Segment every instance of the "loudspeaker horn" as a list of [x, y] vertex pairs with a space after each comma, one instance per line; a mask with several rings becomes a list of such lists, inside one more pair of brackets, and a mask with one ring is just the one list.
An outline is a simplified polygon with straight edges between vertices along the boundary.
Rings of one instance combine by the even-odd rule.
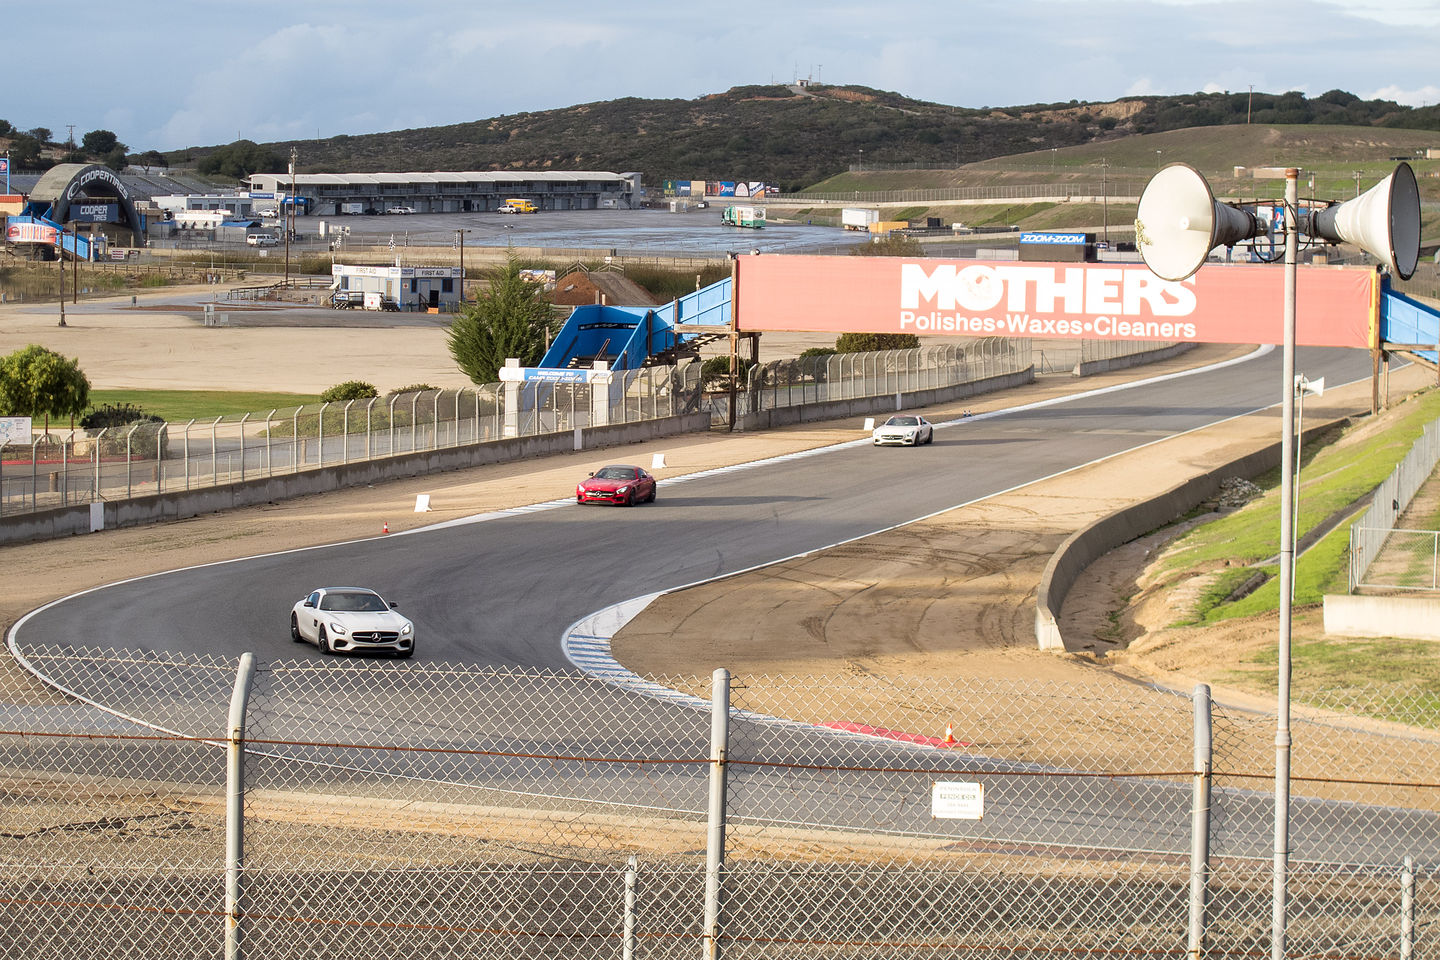
[[1379, 259], [1399, 278], [1410, 279], [1418, 263], [1420, 239], [1420, 206], [1416, 179], [1409, 163], [1401, 162], [1389, 176], [1360, 196], [1315, 212], [1303, 232], [1331, 243], [1347, 242], [1357, 246]]
[[1268, 224], [1253, 214], [1217, 202], [1204, 176], [1189, 164], [1175, 163], [1164, 168], [1148, 182], [1140, 198], [1136, 222], [1136, 241], [1144, 261], [1151, 271], [1163, 279], [1175, 281], [1186, 279], [1197, 271], [1214, 248], [1268, 234]]

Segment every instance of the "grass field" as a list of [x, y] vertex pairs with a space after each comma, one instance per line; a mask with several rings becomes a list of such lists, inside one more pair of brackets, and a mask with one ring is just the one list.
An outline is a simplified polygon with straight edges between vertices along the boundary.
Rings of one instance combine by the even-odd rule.
[[192, 419], [203, 421], [223, 416], [238, 416], [250, 412], [264, 412], [320, 402], [318, 396], [286, 393], [165, 390], [93, 390], [90, 394], [91, 406], [97, 408], [106, 404], [118, 406], [129, 404], [171, 422], [185, 423]]

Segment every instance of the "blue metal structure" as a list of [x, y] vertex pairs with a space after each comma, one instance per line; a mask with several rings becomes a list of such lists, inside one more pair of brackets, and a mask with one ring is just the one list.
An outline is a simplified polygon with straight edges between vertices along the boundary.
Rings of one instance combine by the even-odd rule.
[[[1392, 290], [1387, 281], [1382, 288], [1380, 310], [1382, 343], [1411, 344], [1440, 344], [1440, 311]], [[1417, 355], [1433, 362], [1437, 362], [1437, 350], [1416, 351]]]
[[565, 368], [604, 359], [612, 370], [628, 370], [642, 367], [649, 357], [675, 350], [703, 334], [685, 331], [687, 325], [720, 326], [730, 324], [733, 280], [728, 277], [668, 304], [656, 307], [623, 307], [592, 305], [576, 307], [538, 366], [542, 368]]

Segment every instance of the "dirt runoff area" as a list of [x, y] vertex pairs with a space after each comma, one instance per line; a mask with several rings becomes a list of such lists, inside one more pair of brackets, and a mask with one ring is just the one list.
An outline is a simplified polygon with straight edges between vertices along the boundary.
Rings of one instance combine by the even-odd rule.
[[[1100, 638], [1115, 603], [1138, 573], [1128, 552], [1101, 562], [1066, 604], [1062, 626], [1071, 655], [1038, 652], [1033, 637], [1034, 593], [1043, 566], [1065, 537], [1096, 518], [1277, 439], [1278, 412], [1238, 419], [856, 543], [661, 598], [617, 637], [614, 650], [620, 660], [642, 675], [703, 675], [720, 665], [739, 675], [760, 673], [832, 677], [1021, 677], [1089, 688], [1124, 682], [1116, 673], [1167, 676], [1183, 687], [1201, 667], [1173, 644], [1152, 660], [1119, 652]], [[124, 577], [308, 545], [369, 537], [484, 511], [566, 496], [577, 476], [615, 457], [613, 451], [586, 452], [484, 467], [198, 517], [187, 521], [0, 548], [6, 572], [0, 619], [8, 627], [27, 611], [59, 596]], [[439, 329], [203, 328], [194, 314], [132, 309], [126, 299], [92, 306], [59, 330], [46, 309], [0, 305], [0, 353], [34, 341], [76, 355], [97, 385], [301, 390], [314, 388], [316, 350], [333, 351], [323, 374], [327, 381], [450, 382], [438, 372], [452, 366]], [[625, 447], [625, 458], [648, 462], [656, 452], [666, 456], [660, 479], [854, 439], [860, 422], [834, 422], [751, 434], [686, 436]], [[1029, 386], [928, 410], [933, 419], [976, 413], [1201, 365], [1246, 352], [1244, 347], [1202, 346], [1166, 362], [1091, 378], [1047, 377]], [[1368, 387], [1360, 384], [1307, 405], [1307, 422], [1368, 411]], [[3, 681], [12, 696], [51, 698], [8, 666]], [[1426, 373], [1402, 370], [1389, 378], [1392, 398], [1424, 384]], [[417, 516], [411, 510], [418, 493], [430, 494], [433, 512]], [[1268, 622], [1239, 628], [1261, 637], [1274, 629]], [[166, 290], [154, 303], [175, 302], [176, 291]]]

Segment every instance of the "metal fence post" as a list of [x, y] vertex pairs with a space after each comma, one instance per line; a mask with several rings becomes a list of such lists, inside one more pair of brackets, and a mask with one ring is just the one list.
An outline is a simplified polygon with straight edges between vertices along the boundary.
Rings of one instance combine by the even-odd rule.
[[1206, 930], [1209, 862], [1209, 841], [1213, 754], [1211, 689], [1205, 684], [1196, 684], [1193, 694], [1194, 734], [1193, 741], [1192, 832], [1191, 842], [1188, 951], [1190, 956], [1198, 959], [1203, 955]]
[[628, 859], [624, 877], [625, 886], [622, 949], [622, 960], [634, 960], [636, 942], [635, 929], [636, 887], [637, 883], [638, 857], [632, 853]]
[[251, 413], [248, 412], [242, 416], [238, 426], [239, 440], [239, 462], [240, 466], [239, 475], [240, 483], [245, 481], [247, 453], [245, 443], [245, 431], [247, 423]]
[[1399, 960], [1412, 960], [1414, 948], [1414, 894], [1415, 880], [1413, 858], [1408, 855], [1404, 857], [1401, 878], [1401, 915]]
[[728, 747], [730, 692], [730, 675], [727, 669], [719, 668], [712, 675], [711, 744], [705, 894], [702, 960], [719, 960], [721, 884], [724, 861], [726, 803], [726, 770]]
[[126, 433], [126, 499], [130, 498], [132, 494], [132, 441], [133, 435], [138, 428], [138, 423]]
[[240, 657], [227, 722], [227, 736], [225, 871], [225, 913], [226, 923], [224, 953], [226, 960], [240, 960], [242, 953], [242, 936], [240, 908], [244, 821], [244, 754], [245, 720], [254, 668], [254, 654], [247, 652]]

